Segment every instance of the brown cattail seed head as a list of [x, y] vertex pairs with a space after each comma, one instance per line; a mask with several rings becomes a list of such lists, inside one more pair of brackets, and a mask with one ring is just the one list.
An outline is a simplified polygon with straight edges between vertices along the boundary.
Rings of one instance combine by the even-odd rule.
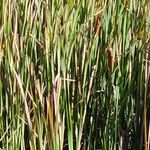
[[108, 54], [108, 67], [110, 71], [113, 71], [114, 60], [113, 56], [113, 52], [112, 48], [108, 48], [107, 52]]

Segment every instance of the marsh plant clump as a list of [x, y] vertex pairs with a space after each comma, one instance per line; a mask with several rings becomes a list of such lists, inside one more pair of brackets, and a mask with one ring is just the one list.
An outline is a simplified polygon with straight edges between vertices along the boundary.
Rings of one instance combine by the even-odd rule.
[[99, 1], [93, 0], [10, 0], [0, 0], [0, 149], [7, 150], [85, 150], [128, 150], [126, 149], [136, 150], [149, 149], [150, 133], [149, 123], [150, 117], [150, 81], [149, 77], [150, 73], [149, 69], [150, 55], [150, 4], [148, 0], [103, 0]]

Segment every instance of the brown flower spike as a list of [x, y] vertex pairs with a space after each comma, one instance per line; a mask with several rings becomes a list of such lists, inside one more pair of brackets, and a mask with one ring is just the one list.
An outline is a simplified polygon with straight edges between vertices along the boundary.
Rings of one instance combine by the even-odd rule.
[[96, 38], [99, 33], [101, 26], [101, 24], [99, 18], [97, 18], [96, 23], [94, 30], [94, 38]]
[[108, 67], [110, 71], [113, 71], [114, 60], [113, 55], [112, 48], [108, 48], [107, 52], [108, 54]]

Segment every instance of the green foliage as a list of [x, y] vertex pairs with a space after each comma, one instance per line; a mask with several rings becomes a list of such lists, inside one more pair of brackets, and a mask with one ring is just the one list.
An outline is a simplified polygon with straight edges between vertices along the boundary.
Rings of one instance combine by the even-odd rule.
[[0, 149], [17, 150], [23, 149], [40, 150], [62, 150], [60, 149], [78, 150], [83, 149], [88, 150], [99, 149], [103, 150], [122, 149], [148, 149], [149, 145], [149, 116], [150, 85], [148, 87], [149, 77], [149, 58], [150, 20], [149, 3], [145, 0], [103, 0], [99, 1], [89, 0], [62, 0], [19, 0], [7, 0], [5, 1], [0, 1]]

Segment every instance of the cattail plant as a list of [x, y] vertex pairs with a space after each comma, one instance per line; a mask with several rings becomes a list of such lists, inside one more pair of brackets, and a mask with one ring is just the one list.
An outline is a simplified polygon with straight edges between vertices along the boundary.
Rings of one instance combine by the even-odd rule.
[[104, 150], [119, 149], [149, 149], [150, 130], [149, 127], [150, 92], [149, 79], [149, 55], [150, 23], [149, 2], [145, 0], [129, 0], [121, 1], [103, 0], [99, 1], [93, 0], [20, 0], [1, 0], [0, 3], [0, 149], [21, 150], [63, 150], [67, 149], [72, 150], [78, 150], [83, 149], [87, 150], [100, 149]]

